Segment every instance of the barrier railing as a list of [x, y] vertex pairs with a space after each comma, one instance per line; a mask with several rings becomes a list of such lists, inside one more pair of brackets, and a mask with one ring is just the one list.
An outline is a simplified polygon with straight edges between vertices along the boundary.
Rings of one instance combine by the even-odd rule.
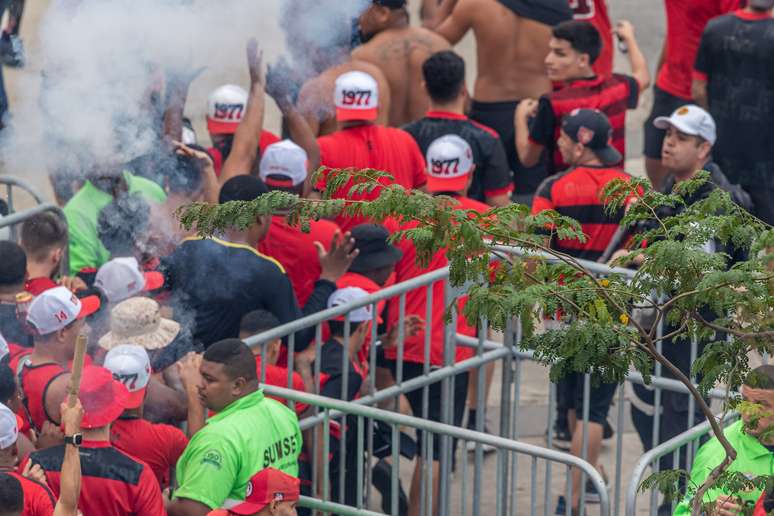
[[[27, 183], [13, 176], [0, 176], [0, 185], [5, 185], [6, 202], [9, 211], [9, 215], [16, 212], [15, 203], [14, 189], [18, 189], [27, 193], [34, 201], [38, 205], [44, 204], [44, 200], [36, 190]], [[15, 226], [10, 226], [10, 239], [15, 241], [18, 235]]]
[[[57, 215], [66, 223], [66, 219], [64, 213], [60, 207], [54, 204], [48, 203], [40, 203], [39, 205], [19, 212], [13, 212], [4, 217], [0, 218], [0, 228], [8, 227], [12, 228], [11, 239], [16, 241], [16, 226], [36, 215], [45, 212], [51, 212]], [[60, 265], [60, 271], [66, 275], [68, 270], [68, 250], [66, 246]], [[0, 185], [3, 179], [7, 180], [12, 178], [4, 178], [0, 177]]]
[[[377, 328], [378, 306], [388, 300], [399, 307], [397, 354], [394, 385], [376, 385], [376, 346], [371, 346], [368, 358], [369, 371], [364, 394], [352, 403], [361, 406], [382, 406], [395, 400], [393, 407], [397, 411], [399, 397], [422, 389], [420, 416], [427, 418], [430, 411], [429, 389], [440, 386], [442, 394], [440, 423], [453, 424], [455, 404], [466, 403], [454, 394], [455, 377], [466, 371], [478, 371], [476, 407], [486, 407], [484, 370], [491, 364], [500, 364], [502, 375], [499, 405], [488, 407], [493, 410], [490, 419], [500, 419], [495, 433], [506, 439], [518, 440], [522, 437], [520, 426], [522, 402], [522, 369], [525, 362], [534, 360], [531, 351], [519, 349], [521, 335], [519, 322], [515, 321], [504, 333], [502, 343], [488, 340], [486, 320], [481, 322], [477, 337], [458, 333], [456, 313], [445, 326], [443, 348], [443, 365], [431, 364], [429, 360], [430, 339], [428, 331], [425, 336], [424, 357], [420, 374], [409, 379], [404, 377], [403, 346], [406, 338], [402, 330], [406, 315], [406, 299], [410, 292], [423, 288], [426, 298], [425, 320], [430, 321], [438, 308], [433, 306], [436, 284], [443, 283], [444, 313], [466, 288], [452, 288], [448, 282], [448, 268], [443, 268], [386, 288], [355, 302], [325, 310], [247, 339], [248, 345], [260, 347], [265, 359], [264, 343], [285, 337], [289, 350], [287, 387], [291, 385], [297, 331], [315, 327], [315, 361], [314, 380], [315, 392], [319, 394], [322, 339], [326, 321], [336, 318], [344, 320], [344, 343], [349, 342], [351, 325], [347, 314], [358, 308], [370, 306], [373, 316], [370, 339], [374, 342], [378, 341]], [[637, 427], [641, 431], [649, 425], [651, 441], [645, 448], [657, 446], [664, 437], [673, 437], [664, 433], [663, 397], [683, 396], [686, 405], [684, 429], [691, 428], [698, 419], [688, 389], [676, 380], [661, 376], [661, 368], [657, 363], [651, 385], [644, 392], [654, 398], [646, 407], [646, 421]], [[616, 412], [614, 472], [612, 486], [612, 514], [619, 514], [626, 473], [623, 458], [626, 406], [635, 396], [620, 385], [615, 395]], [[583, 380], [583, 407], [578, 417], [583, 434], [583, 446], [579, 454], [584, 460], [587, 456], [590, 395], [589, 378], [587, 374]], [[547, 391], [546, 441], [549, 447], [553, 446], [557, 401], [556, 387], [552, 385]], [[601, 275], [619, 274], [631, 278], [636, 273], [627, 269], [613, 268], [597, 263], [580, 261], [593, 273]], [[553, 474], [550, 463], [545, 469], [543, 506], [547, 515]], [[349, 355], [343, 352], [341, 368], [344, 377], [339, 398], [347, 400], [346, 391]], [[454, 364], [454, 351], [458, 346], [474, 348], [474, 356]], [[439, 472], [442, 486], [446, 486], [451, 475], [452, 460], [446, 460]], [[641, 374], [632, 372], [627, 379], [627, 386], [644, 385]], [[325, 414], [315, 414], [303, 422], [310, 425], [319, 424], [326, 418]], [[483, 411], [479, 409], [475, 423], [476, 430], [483, 431], [485, 423]], [[719, 388], [710, 393], [711, 398], [724, 399], [727, 393]], [[479, 449], [474, 456], [474, 468], [480, 468], [483, 457]], [[517, 457], [510, 464], [515, 485], [518, 470]], [[698, 345], [695, 341], [690, 345], [691, 363], [697, 355]], [[585, 510], [585, 489], [581, 492], [580, 509], [582, 515]], [[498, 248], [500, 252], [522, 252], [513, 248]], [[451, 453], [452, 448], [444, 441], [444, 455]], [[504, 458], [498, 455], [497, 468], [503, 467]], [[668, 422], [674, 427], [674, 415], [669, 415]], [[642, 402], [636, 402], [637, 410], [644, 407]], [[659, 326], [658, 335], [664, 335], [664, 329]], [[478, 494], [480, 484], [476, 484], [473, 491]], [[261, 371], [261, 380], [265, 379], [265, 371]], [[328, 417], [336, 418], [335, 410]]]
[[[377, 421], [389, 426], [392, 467], [390, 473], [392, 487], [391, 514], [398, 514], [398, 485], [400, 478], [400, 430], [410, 428], [421, 432], [421, 440], [424, 444], [421, 465], [417, 470], [421, 476], [419, 502], [420, 514], [433, 514], [432, 507], [437, 506], [438, 514], [479, 514], [492, 512], [496, 515], [521, 514], [538, 514], [539, 495], [539, 461], [563, 465], [568, 479], [572, 468], [579, 468], [587, 475], [600, 497], [600, 516], [610, 515], [610, 503], [604, 480], [593, 466], [573, 455], [500, 437], [358, 404], [272, 386], [264, 386], [267, 394], [314, 406], [322, 411], [322, 429], [316, 420], [306, 419], [301, 423], [302, 431], [316, 430], [322, 432], [322, 438], [312, 440], [314, 445], [322, 442], [322, 457], [329, 457], [331, 449], [331, 421], [338, 415], [346, 415], [346, 425], [356, 430], [357, 435], [349, 443], [343, 435], [338, 450], [356, 455], [355, 473], [347, 487], [354, 488], [354, 509], [369, 508], [368, 485], [364, 480], [364, 469], [370, 468], [373, 455], [366, 445], [368, 426]], [[468, 491], [468, 486], [481, 486], [485, 473], [482, 468], [474, 466], [472, 484], [468, 461], [465, 457], [457, 461], [457, 473], [461, 488], [455, 493], [451, 485], [439, 484], [437, 496], [431, 488], [436, 471], [430, 465], [430, 450], [438, 440], [458, 441], [462, 449], [469, 442], [481, 447], [485, 445], [495, 448], [498, 460], [493, 483], [486, 483], [490, 490], [494, 486], [496, 492], [485, 495], [479, 487]], [[513, 488], [515, 480], [510, 466], [519, 455], [530, 457], [531, 480], [528, 501], [524, 501], [518, 489]], [[313, 478], [312, 486], [321, 486], [322, 498], [319, 502], [325, 503], [332, 483], [330, 465], [346, 463], [345, 457], [334, 457], [323, 462], [322, 478]], [[453, 455], [441, 453], [441, 463], [452, 460]], [[572, 500], [571, 485], [568, 481], [566, 496]], [[321, 450], [306, 450], [313, 455]]]
[[[711, 432], [710, 422], [706, 421], [653, 448], [640, 457], [634, 467], [626, 492], [626, 501], [625, 512], [626, 516], [636, 516], [638, 495], [648, 467], [654, 472], [659, 472], [659, 463], [662, 458], [671, 456], [673, 464], [680, 462], [680, 456], [682, 452], [687, 452], [689, 448], [695, 447], [703, 437], [708, 436]], [[650, 507], [649, 514], [653, 515], [657, 514], [657, 507], [658, 493], [652, 490], [649, 494]], [[738, 419], [738, 414], [731, 412], [725, 415], [721, 422], [724, 427]], [[677, 500], [671, 502], [670, 515], [674, 510]], [[690, 462], [685, 469], [690, 472]]]

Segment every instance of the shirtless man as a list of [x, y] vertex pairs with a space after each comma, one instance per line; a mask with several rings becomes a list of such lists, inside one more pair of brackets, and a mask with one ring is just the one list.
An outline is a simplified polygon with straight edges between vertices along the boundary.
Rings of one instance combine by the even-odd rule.
[[545, 176], [542, 164], [533, 169], [525, 169], [519, 162], [514, 143], [515, 132], [513, 118], [519, 100], [551, 92], [551, 83], [546, 75], [544, 61], [547, 54], [546, 46], [551, 38], [551, 28], [560, 22], [572, 19], [573, 14], [567, 0], [543, 0], [539, 2], [527, 2], [523, 0], [458, 0], [451, 13], [435, 31], [454, 45], [472, 28], [476, 41], [478, 64], [478, 75], [475, 82], [470, 117], [475, 120], [497, 130], [504, 145], [514, 177], [515, 186], [513, 198], [518, 202], [529, 199]]
[[352, 59], [366, 61], [380, 68], [386, 77], [390, 88], [389, 126], [401, 126], [418, 119], [424, 116], [429, 106], [429, 98], [422, 85], [422, 65], [429, 56], [439, 51], [450, 48], [449, 44], [441, 37], [427, 29], [409, 26], [409, 16], [406, 6], [406, 0], [374, 0], [359, 18], [359, 28], [363, 44], [352, 52]]

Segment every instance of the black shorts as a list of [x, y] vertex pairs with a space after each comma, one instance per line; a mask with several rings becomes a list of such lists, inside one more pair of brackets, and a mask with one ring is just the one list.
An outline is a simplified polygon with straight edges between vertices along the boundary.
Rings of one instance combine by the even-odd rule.
[[672, 113], [680, 107], [691, 103], [691, 101], [673, 95], [664, 91], [657, 86], [653, 86], [654, 94], [652, 110], [644, 125], [644, 154], [647, 158], [658, 159], [660, 160], [665, 131], [657, 128], [652, 124], [657, 117], [664, 116], [669, 117]]
[[547, 174], [545, 151], [539, 163], [533, 167], [524, 167], [519, 160], [515, 144], [515, 136], [514, 113], [520, 101], [482, 102], [473, 99], [469, 115], [471, 119], [489, 127], [497, 132], [504, 147], [510, 168], [513, 172], [514, 182], [513, 197], [533, 195]]
[[[596, 385], [592, 380], [590, 386], [589, 421], [603, 425], [605, 424], [608, 414], [610, 408], [618, 386], [618, 383], [600, 383]], [[562, 403], [558, 403], [559, 408], [574, 409], [576, 413], [577, 420], [581, 421], [583, 413], [584, 374], [578, 373], [573, 373], [561, 379], [557, 385], [557, 391], [560, 392], [559, 398], [564, 397], [565, 407], [561, 407]]]
[[[468, 386], [468, 371], [454, 375], [452, 420], [450, 424], [459, 427], [462, 423], [466, 403]], [[441, 409], [442, 405], [442, 382], [437, 382], [428, 387], [428, 407], [427, 420], [441, 423], [442, 417]], [[422, 412], [423, 388], [406, 393], [405, 395], [410, 404], [413, 415], [419, 418], [425, 418]], [[403, 362], [403, 380], [409, 380], [424, 375], [424, 365], [410, 362]], [[439, 460], [441, 455], [441, 440], [439, 436], [433, 435], [432, 454], [433, 460]], [[420, 452], [424, 456], [424, 447], [421, 430], [417, 430], [417, 441]], [[397, 369], [395, 361], [389, 361], [389, 367], [395, 377]], [[452, 457], [454, 454], [454, 449], [456, 442], [452, 443]]]

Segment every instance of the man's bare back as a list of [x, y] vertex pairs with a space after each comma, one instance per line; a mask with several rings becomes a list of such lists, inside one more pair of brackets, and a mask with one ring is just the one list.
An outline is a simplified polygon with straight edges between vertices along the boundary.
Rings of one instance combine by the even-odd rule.
[[548, 43], [551, 37], [551, 25], [518, 15], [498, 0], [459, 0], [447, 19], [435, 31], [455, 45], [469, 29], [473, 30], [476, 41], [478, 65], [478, 75], [475, 82], [473, 98], [483, 102], [511, 101], [526, 98], [538, 98], [551, 90], [551, 84], [546, 75], [544, 61], [548, 53]]
[[342, 74], [352, 71], [359, 71], [367, 73], [375, 79], [379, 88], [379, 115], [375, 123], [382, 125], [387, 125], [389, 115], [391, 91], [390, 86], [380, 68], [368, 62], [360, 60], [352, 60], [329, 68], [316, 77], [309, 80], [304, 84], [299, 94], [297, 105], [299, 110], [306, 120], [315, 136], [323, 136], [334, 132], [339, 129], [336, 119], [334, 100], [335, 81]]
[[436, 52], [451, 48], [445, 39], [426, 29], [415, 27], [387, 29], [373, 36], [368, 42], [352, 51], [353, 59], [366, 61], [380, 68], [388, 81], [391, 93], [389, 115], [389, 126], [400, 126], [423, 117], [429, 106], [429, 99], [421, 84], [423, 80], [422, 73], [422, 65], [427, 58]]

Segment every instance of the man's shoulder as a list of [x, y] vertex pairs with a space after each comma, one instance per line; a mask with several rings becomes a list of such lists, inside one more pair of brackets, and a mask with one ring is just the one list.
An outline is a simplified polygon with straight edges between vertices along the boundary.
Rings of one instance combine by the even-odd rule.
[[[238, 261], [240, 270], [251, 270], [268, 274], [277, 273], [285, 274], [285, 269], [277, 260], [260, 252], [252, 247], [245, 244], [229, 242], [215, 237], [208, 238], [198, 237], [188, 237], [178, 246], [181, 253], [180, 258], [184, 261], [192, 255], [200, 254], [206, 259], [222, 263], [224, 259], [231, 263]], [[212, 250], [218, 250], [224, 253], [220, 256], [212, 254]]]
[[[138, 484], [144, 471], [149, 470], [149, 466], [144, 462], [112, 446], [81, 448], [80, 452], [82, 473], [84, 477], [91, 477], [117, 481], [135, 485]], [[30, 456], [30, 461], [35, 464], [39, 464], [44, 471], [61, 472], [64, 455], [64, 444], [54, 447], [34, 452]]]

